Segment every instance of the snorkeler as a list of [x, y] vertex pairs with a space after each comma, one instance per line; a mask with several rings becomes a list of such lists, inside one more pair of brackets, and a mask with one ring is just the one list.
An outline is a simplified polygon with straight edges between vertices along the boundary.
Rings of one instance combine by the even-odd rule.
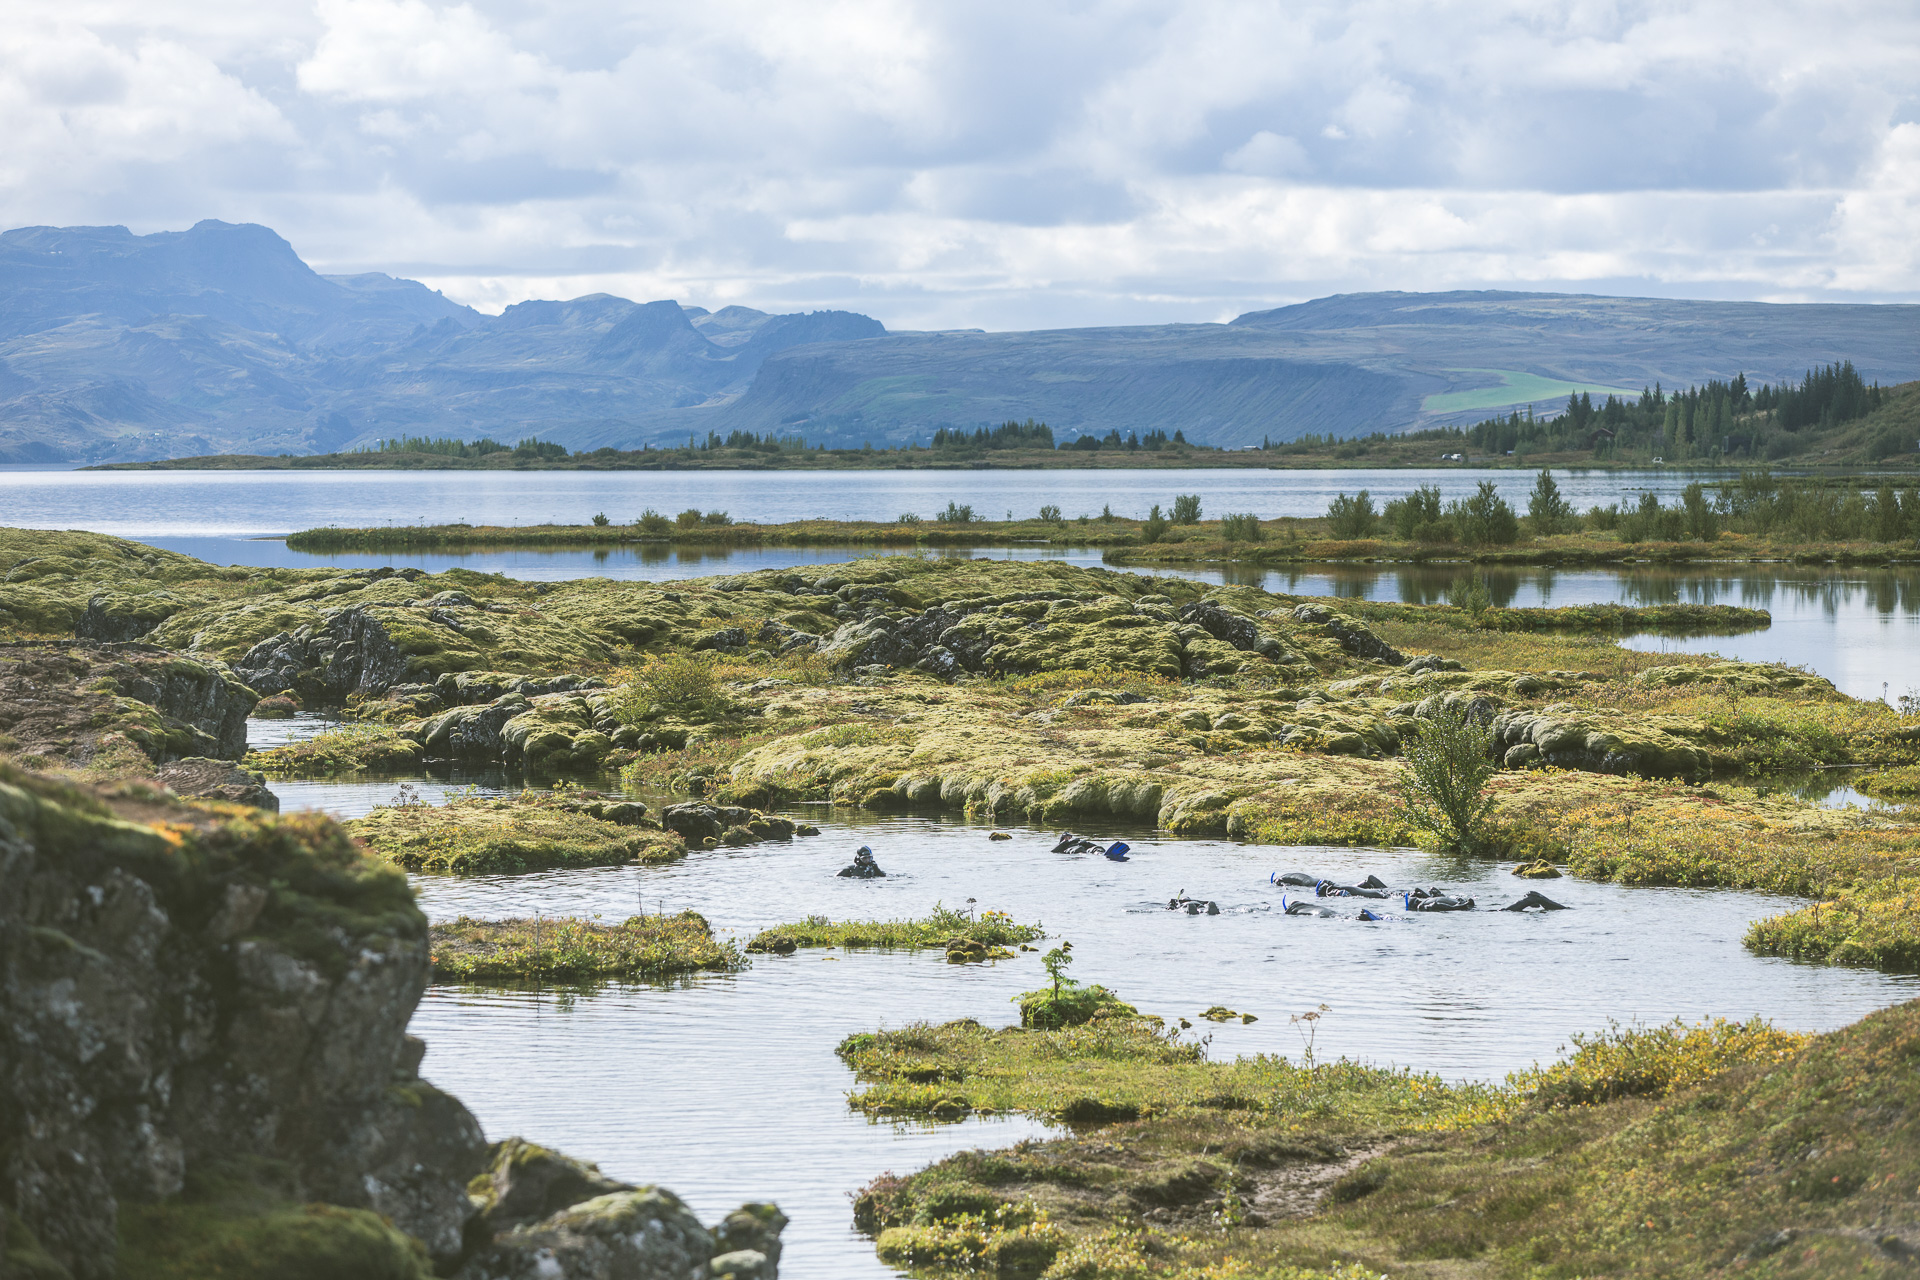
[[837, 877], [858, 878], [884, 878], [887, 874], [876, 864], [871, 848], [863, 845], [856, 852], [853, 863], [837, 872]]

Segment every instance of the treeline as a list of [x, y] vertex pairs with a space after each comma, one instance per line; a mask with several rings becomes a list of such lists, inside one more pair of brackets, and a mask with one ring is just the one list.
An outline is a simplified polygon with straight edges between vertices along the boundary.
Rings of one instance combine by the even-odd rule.
[[[1782, 458], [1798, 450], [1798, 436], [1809, 429], [1826, 430], [1866, 417], [1886, 403], [1887, 389], [1866, 382], [1849, 360], [1807, 372], [1799, 384], [1764, 385], [1753, 391], [1745, 375], [1669, 393], [1656, 383], [1636, 398], [1608, 395], [1597, 405], [1587, 391], [1570, 395], [1565, 411], [1550, 418], [1516, 412], [1475, 424], [1464, 433], [1475, 450], [1495, 454], [1592, 450], [1598, 457], [1617, 458], [1644, 454], [1671, 462], [1710, 458]], [[1912, 447], [1901, 432], [1890, 428], [1869, 443], [1869, 455], [1877, 460]]]
[[998, 450], [1018, 448], [1055, 448], [1054, 434], [1048, 425], [1029, 418], [1025, 422], [1007, 421], [993, 428], [979, 428], [969, 432], [962, 428], [940, 428], [933, 434], [930, 447], [936, 450]]
[[467, 441], [446, 437], [402, 436], [381, 441], [376, 448], [355, 450], [359, 453], [393, 453], [424, 454], [462, 458], [477, 458], [509, 452], [516, 457], [539, 460], [556, 460], [568, 457], [568, 450], [563, 446], [529, 437], [512, 446], [488, 437]]
[[1763, 468], [1743, 471], [1738, 479], [1710, 487], [1698, 482], [1687, 485], [1670, 507], [1649, 491], [1632, 504], [1595, 505], [1580, 514], [1566, 501], [1549, 471], [1541, 470], [1530, 493], [1524, 518], [1499, 494], [1493, 481], [1482, 481], [1472, 496], [1445, 502], [1436, 486], [1422, 486], [1377, 508], [1369, 491], [1338, 494], [1329, 504], [1327, 518], [1334, 537], [1346, 540], [1389, 538], [1407, 542], [1485, 547], [1511, 545], [1526, 537], [1602, 531], [1625, 543], [1709, 541], [1730, 533], [1797, 541], [1920, 543], [1920, 489], [1910, 484], [1898, 490], [1887, 480], [1871, 491], [1804, 480], [1776, 478]]

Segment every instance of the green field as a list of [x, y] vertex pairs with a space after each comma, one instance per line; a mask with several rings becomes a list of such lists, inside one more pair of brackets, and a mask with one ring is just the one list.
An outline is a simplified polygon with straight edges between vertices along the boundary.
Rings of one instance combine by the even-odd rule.
[[1561, 381], [1523, 372], [1505, 370], [1460, 369], [1451, 372], [1487, 374], [1500, 377], [1500, 385], [1430, 395], [1422, 399], [1422, 412], [1437, 413], [1492, 409], [1567, 397], [1578, 392], [1587, 392], [1597, 397], [1608, 395], [1637, 398], [1640, 390]]

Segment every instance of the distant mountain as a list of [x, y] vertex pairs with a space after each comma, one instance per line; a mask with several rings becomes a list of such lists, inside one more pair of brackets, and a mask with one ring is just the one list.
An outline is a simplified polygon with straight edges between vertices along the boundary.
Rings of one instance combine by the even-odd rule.
[[272, 230], [208, 221], [185, 232], [135, 236], [123, 228], [26, 228], [0, 234], [0, 462], [124, 460], [218, 452], [326, 452], [408, 434], [545, 438], [578, 448], [684, 441], [688, 433], [777, 432], [832, 444], [895, 443], [1031, 415], [1064, 436], [1180, 428], [1192, 440], [1230, 446], [1315, 433], [1344, 435], [1470, 420], [1523, 405], [1558, 406], [1572, 390], [1635, 392], [1654, 381], [1677, 387], [1743, 372], [1763, 382], [1797, 378], [1811, 365], [1851, 359], [1867, 378], [1889, 383], [1920, 377], [1920, 306], [1731, 303], [1494, 292], [1348, 294], [1242, 316], [1227, 325], [1166, 325], [1008, 333], [890, 333], [875, 319], [848, 312], [775, 315], [735, 305], [717, 311], [601, 295], [517, 304], [490, 318], [414, 282], [378, 274], [319, 276]]
[[269, 228], [207, 221], [185, 232], [135, 236], [125, 228], [25, 228], [0, 234], [0, 462], [128, 460], [210, 452], [315, 452], [351, 448], [403, 433], [577, 439], [582, 432], [615, 430], [647, 413], [738, 395], [768, 355], [796, 344], [866, 338], [886, 333], [877, 320], [842, 312], [778, 316], [734, 306], [714, 315], [667, 301], [640, 304], [606, 295], [513, 306], [489, 318], [416, 283], [379, 274], [321, 277]]

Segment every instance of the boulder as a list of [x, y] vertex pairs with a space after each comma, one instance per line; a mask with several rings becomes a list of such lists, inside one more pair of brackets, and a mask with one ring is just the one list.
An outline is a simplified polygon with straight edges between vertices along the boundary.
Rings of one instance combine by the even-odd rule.
[[139, 639], [186, 606], [186, 602], [169, 592], [161, 591], [150, 594], [100, 593], [92, 596], [83, 615], [75, 622], [74, 633], [79, 639], [101, 641], [129, 641]]
[[[541, 1220], [492, 1237], [455, 1274], [455, 1280], [704, 1280], [714, 1274], [709, 1266], [716, 1254], [716, 1241], [678, 1197], [659, 1187], [613, 1191], [568, 1207]], [[737, 1269], [734, 1274], [744, 1277], [755, 1273]]]
[[154, 773], [155, 779], [182, 797], [212, 799], [279, 812], [279, 799], [267, 786], [263, 775], [246, 771], [230, 761], [196, 757], [191, 757], [160, 766]]
[[1292, 608], [1290, 616], [1296, 621], [1317, 626], [1349, 654], [1366, 660], [1401, 666], [1406, 664], [1407, 658], [1373, 633], [1364, 624], [1322, 605], [1305, 603]]

